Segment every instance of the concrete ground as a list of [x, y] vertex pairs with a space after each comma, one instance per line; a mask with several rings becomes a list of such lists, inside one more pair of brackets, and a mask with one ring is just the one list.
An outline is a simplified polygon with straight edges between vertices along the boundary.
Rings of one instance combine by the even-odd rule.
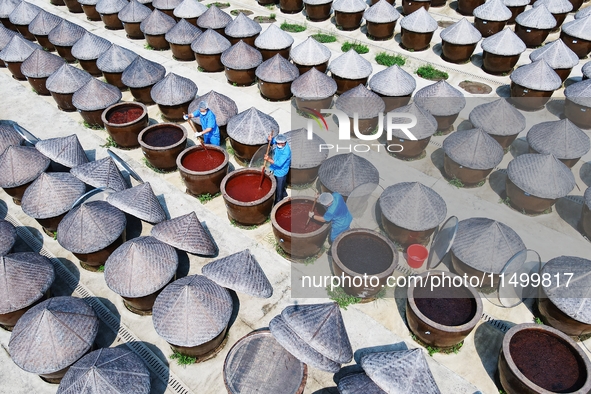
[[[221, 196], [205, 204], [186, 194], [178, 172], [158, 174], [146, 167], [140, 150], [123, 150], [114, 148], [115, 152], [127, 161], [153, 189], [170, 218], [194, 211], [210, 231], [219, 248], [220, 257], [248, 248], [255, 255], [274, 287], [274, 296], [264, 301], [240, 293], [238, 314], [230, 330], [227, 345], [217, 357], [197, 365], [181, 367], [168, 358], [172, 352], [166, 342], [155, 333], [150, 317], [135, 316], [123, 306], [121, 298], [107, 288], [101, 274], [82, 270], [74, 256], [41, 231], [39, 225], [20, 210], [4, 192], [0, 192], [0, 215], [22, 225], [18, 250], [35, 250], [56, 258], [55, 264], [63, 270], [53, 289], [56, 295], [95, 296], [95, 309], [101, 311], [102, 325], [97, 343], [101, 346], [128, 346], [150, 361], [154, 393], [221, 393], [225, 391], [222, 374], [224, 358], [233, 344], [252, 330], [263, 327], [286, 306], [293, 303], [327, 302], [321, 293], [317, 299], [292, 299], [290, 291], [293, 283], [308, 269], [330, 273], [327, 255], [322, 255], [311, 268], [293, 264], [276, 254], [270, 222], [251, 231], [231, 226]], [[461, 219], [483, 216], [498, 220], [508, 225], [520, 235], [527, 247], [539, 253], [543, 262], [560, 255], [589, 256], [589, 242], [576, 229], [582, 206], [581, 196], [591, 181], [590, 153], [572, 169], [578, 184], [569, 197], [560, 199], [551, 213], [534, 217], [524, 215], [498, 202], [504, 193], [505, 169], [511, 159], [526, 151], [525, 134], [533, 124], [546, 120], [555, 120], [562, 111], [561, 90], [549, 107], [550, 112], [526, 114], [528, 125], [484, 186], [471, 189], [458, 189], [448, 183], [442, 175], [442, 136], [434, 137], [429, 145], [425, 159], [409, 162], [394, 159], [385, 153], [372, 152], [363, 154], [379, 169], [381, 187], [404, 181], [419, 181], [437, 191], [447, 203], [448, 216], [454, 215]], [[509, 309], [500, 308], [483, 299], [484, 316], [456, 355], [435, 354], [427, 358], [442, 393], [498, 393], [495, 378], [497, 359], [504, 332], [514, 324], [530, 322], [534, 319], [531, 302]], [[27, 82], [14, 81], [6, 68], [0, 70], [0, 84], [3, 98], [0, 104], [0, 119], [14, 120], [41, 139], [76, 134], [91, 160], [106, 157], [106, 131], [85, 129], [79, 114], [59, 112], [52, 98], [35, 95]], [[195, 62], [179, 62], [172, 59], [170, 51], [153, 51], [145, 49], [143, 40], [133, 41], [126, 38], [124, 31], [107, 31], [101, 22], [88, 22], [83, 14], [70, 14], [65, 7], [56, 7], [38, 0], [31, 2], [166, 67], [168, 71], [190, 78], [197, 83], [200, 95], [212, 90], [232, 97], [241, 112], [253, 106], [275, 118], [283, 132], [291, 129], [292, 102], [272, 103], [261, 98], [256, 86], [237, 88], [228, 84], [223, 73], [209, 74], [198, 72]], [[465, 95], [472, 98], [455, 123], [456, 129], [468, 128], [468, 113], [477, 104], [476, 97], [491, 98], [508, 95], [509, 77], [491, 77], [478, 68], [479, 47], [471, 63], [452, 66], [439, 58], [439, 30], [435, 35], [431, 49], [420, 53], [405, 52], [394, 41], [374, 42], [365, 38], [364, 31], [342, 32], [336, 29], [332, 21], [317, 23], [307, 22], [307, 31], [293, 34], [297, 44], [318, 31], [336, 33], [339, 42], [327, 45], [333, 52], [332, 60], [341, 53], [340, 46], [344, 41], [357, 40], [368, 45], [371, 51], [363, 57], [372, 61], [375, 72], [385, 69], [373, 61], [376, 54], [384, 50], [403, 54], [407, 59], [406, 71], [412, 72], [420, 65], [430, 61], [450, 73], [449, 82], [454, 86], [465, 80], [482, 82], [492, 86], [493, 93], [483, 96]], [[342, 311], [357, 360], [368, 349], [398, 349], [418, 346], [412, 339], [405, 323], [404, 300], [385, 298], [371, 303], [354, 305]], [[0, 355], [0, 393], [55, 393], [57, 386], [48, 384], [16, 367], [8, 355], [9, 332], [0, 331], [0, 343], [4, 350]], [[336, 393], [334, 375], [310, 368], [305, 393]], [[232, 9], [250, 9], [257, 15], [277, 14], [278, 21], [305, 22], [304, 15], [282, 15], [278, 9], [269, 10], [251, 1], [232, 1]], [[179, 274], [197, 274], [210, 259], [190, 255], [182, 260]], [[443, 22], [460, 20], [460, 15], [447, 8], [429, 10], [435, 18]], [[137, 221], [130, 221], [128, 232], [133, 236], [149, 234], [151, 225]], [[376, 228], [370, 217], [356, 220], [356, 226]], [[157, 106], [149, 106], [151, 120], [162, 122]], [[582, 60], [567, 84], [580, 79]], [[397, 275], [409, 273], [403, 255]], [[417, 78], [417, 88], [429, 85], [430, 81]], [[528, 63], [529, 50], [521, 56], [520, 64]], [[123, 100], [132, 100], [130, 92], [123, 92]], [[299, 192], [313, 195], [312, 189]], [[587, 344], [581, 343], [588, 355]]]

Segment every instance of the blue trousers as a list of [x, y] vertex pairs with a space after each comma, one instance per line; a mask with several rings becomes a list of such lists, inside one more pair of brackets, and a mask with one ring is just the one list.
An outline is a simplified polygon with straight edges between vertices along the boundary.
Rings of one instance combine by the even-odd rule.
[[284, 198], [288, 196], [287, 191], [287, 175], [281, 177], [275, 176], [277, 185], [276, 192], [275, 204], [276, 204]]
[[204, 133], [203, 138], [205, 143], [208, 144], [219, 146], [220, 146], [220, 137], [219, 135], [215, 136], [214, 137], [213, 132], [209, 132], [205, 134]]

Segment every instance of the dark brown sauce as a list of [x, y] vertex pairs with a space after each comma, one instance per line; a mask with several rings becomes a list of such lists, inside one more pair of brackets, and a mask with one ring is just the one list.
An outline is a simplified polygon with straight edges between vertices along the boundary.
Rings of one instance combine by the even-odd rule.
[[150, 146], [157, 147], [165, 147], [173, 145], [179, 142], [183, 137], [183, 132], [181, 129], [174, 127], [161, 127], [150, 130], [143, 135], [143, 139], [144, 143]]
[[522, 330], [514, 335], [510, 342], [510, 354], [520, 372], [537, 385], [547, 390], [558, 393], [569, 393], [580, 389], [584, 384], [587, 377], [583, 365], [575, 351], [562, 339], [538, 330]]
[[393, 254], [391, 248], [382, 240], [374, 236], [363, 234], [351, 234], [343, 238], [339, 243], [337, 250], [338, 257], [345, 266], [356, 273], [363, 274], [373, 275], [384, 272], [393, 263]]
[[417, 285], [414, 291], [414, 300], [417, 307], [421, 313], [434, 322], [447, 326], [459, 326], [470, 322], [475, 315], [477, 308], [477, 304], [469, 290], [463, 287], [450, 287], [445, 283], [441, 286], [434, 287], [432, 292], [430, 279], [424, 282], [424, 286]]

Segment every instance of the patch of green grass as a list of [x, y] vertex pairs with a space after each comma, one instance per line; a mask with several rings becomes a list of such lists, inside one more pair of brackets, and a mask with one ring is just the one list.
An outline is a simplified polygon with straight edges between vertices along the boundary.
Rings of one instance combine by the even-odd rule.
[[253, 13], [252, 11], [244, 9], [235, 9], [230, 11], [230, 14], [234, 16], [238, 16], [240, 13], [244, 13], [247, 16], [252, 15]]
[[302, 32], [306, 30], [306, 26], [301, 24], [291, 23], [287, 23], [285, 20], [280, 26], [281, 29], [288, 32], [295, 33]]
[[360, 303], [363, 299], [356, 297], [347, 294], [341, 287], [337, 287], [332, 290], [329, 286], [326, 289], [328, 295], [331, 300], [337, 303], [340, 308], [347, 310], [348, 306]]
[[274, 243], [275, 247], [275, 251], [282, 257], [287, 259], [290, 257], [280, 246], [278, 242], [277, 244], [276, 240]]
[[480, 187], [484, 185], [486, 183], [486, 179], [485, 179], [481, 181], [476, 185], [476, 187]]
[[171, 171], [166, 171], [159, 169], [155, 167], [144, 157], [143, 159], [143, 163], [149, 168], [153, 171], [160, 174], [166, 174], [172, 172], [176, 171], [175, 170]]
[[419, 67], [415, 73], [421, 77], [425, 79], [436, 81], [442, 80], [446, 80], [449, 78], [449, 74], [436, 68], [429, 64], [429, 65]]
[[268, 4], [264, 6], [266, 7], [264, 8], [268, 8], [266, 9], [271, 10], [275, 9], [275, 4]]
[[443, 136], [444, 134], [444, 132], [442, 131], [437, 131], [437, 132], [432, 135], [435, 136]]
[[463, 182], [457, 178], [456, 177], [452, 177], [454, 178], [450, 179], [448, 183], [451, 185], [456, 187], [457, 188], [463, 188], [464, 186]]
[[198, 66], [198, 71], [200, 72], [204, 72], [205, 71], [204, 68], [203, 68], [200, 66]]
[[329, 43], [336, 42], [337, 40], [336, 35], [332, 34], [318, 33], [310, 36], [311, 37], [317, 41], [321, 43]]
[[233, 156], [234, 154], [235, 156], [235, 151], [231, 146], [228, 146], [227, 145], [226, 150], [228, 154]]
[[188, 356], [175, 351], [169, 358], [176, 361], [178, 365], [185, 367], [188, 365], [195, 364], [196, 360], [198, 360], [194, 357]]
[[205, 5], [209, 8], [214, 5], [217, 7], [221, 9], [226, 8], [231, 6], [231, 4], [226, 2], [215, 2]]
[[102, 126], [95, 124], [91, 124], [86, 121], [84, 121], [81, 123], [85, 126], [84, 127], [94, 130], [104, 130], [104, 126]]
[[269, 16], [270, 19], [274, 20], [276, 19], [276, 15], [275, 13], [271, 13]]
[[107, 148], [111, 148], [112, 147], [117, 148], [119, 147], [117, 143], [115, 142], [111, 136], [107, 136], [105, 144], [101, 145], [101, 147]]
[[346, 52], [350, 50], [351, 49], [355, 50], [358, 54], [365, 54], [369, 52], [369, 48], [365, 45], [358, 43], [357, 43], [346, 41], [341, 47], [342, 52]]
[[97, 270], [97, 272], [104, 272], [105, 268], [104, 264], [103, 266], [102, 264]]
[[148, 50], [154, 50], [154, 49], [150, 44], [146, 43], [145, 45], [144, 43], [144, 48]]
[[397, 55], [391, 55], [386, 52], [382, 52], [377, 55], [376, 54], [375, 60], [378, 64], [383, 65], [389, 67], [395, 65], [402, 66], [405, 64], [406, 60], [403, 56]]
[[323, 246], [321, 249], [315, 256], [311, 256], [306, 258], [300, 261], [305, 265], [307, 266], [313, 264], [314, 264], [319, 257], [320, 256], [328, 250], [327, 248]]
[[536, 316], [536, 318], [535, 316], [533, 320], [534, 322], [535, 323], [541, 325], [545, 324], [543, 322], [540, 318]]
[[508, 206], [510, 206], [510, 199], [509, 197], [505, 197], [503, 200], [503, 198], [499, 199], [499, 201], [497, 202], [504, 204]]
[[461, 342], [449, 348], [442, 348], [431, 346], [426, 344], [422, 341], [415, 335], [411, 333], [411, 336], [414, 341], [418, 343], [426, 349], [430, 357], [437, 353], [446, 354], [457, 354], [463, 346], [464, 341]]
[[54, 240], [57, 240], [57, 237], [58, 233], [59, 232], [55, 231], [53, 237]]
[[274, 13], [269, 16], [270, 17], [264, 16], [255, 16], [253, 20], [258, 23], [271, 23], [276, 21], [275, 17], [277, 16]]
[[552, 212], [552, 208], [550, 207], [548, 208], [545, 210], [544, 210], [542, 214], [550, 214]]
[[323, 246], [317, 254], [304, 259], [296, 259], [292, 257], [282, 249], [280, 245], [273, 236], [271, 243], [274, 247], [277, 254], [286, 259], [299, 262], [307, 266], [307, 265], [314, 264], [321, 255], [327, 251], [327, 248]]
[[205, 204], [217, 197], [222, 193], [219, 192], [214, 195], [212, 195], [209, 193], [203, 194], [197, 197], [202, 204]]

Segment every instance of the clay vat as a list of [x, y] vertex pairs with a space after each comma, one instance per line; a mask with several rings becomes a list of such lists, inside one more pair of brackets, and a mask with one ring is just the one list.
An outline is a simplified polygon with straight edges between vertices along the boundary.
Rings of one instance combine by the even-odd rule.
[[431, 2], [429, 1], [406, 0], [405, 0], [404, 0], [402, 4], [402, 8], [403, 10], [402, 14], [404, 15], [408, 15], [414, 12], [420, 8], [423, 7], [427, 11], [429, 10]]
[[154, 85], [153, 84], [145, 87], [135, 88], [131, 87], [129, 88], [131, 93], [135, 100], [146, 105], [151, 105], [155, 104], [151, 97], [151, 90]]
[[412, 51], [422, 51], [427, 49], [430, 45], [431, 40], [433, 36], [433, 32], [423, 33], [419, 33], [410, 31], [403, 28], [401, 30], [401, 47], [407, 50]]
[[474, 9], [481, 5], [485, 4], [485, 0], [458, 0], [457, 7], [457, 12], [463, 15], [468, 16], [472, 16], [473, 14]]
[[166, 42], [165, 35], [166, 34], [152, 35], [148, 34], [144, 34], [147, 44], [151, 46], [154, 50], [166, 50], [170, 49], [170, 45], [167, 40]]
[[102, 112], [101, 119], [105, 126], [106, 130], [119, 147], [126, 148], [135, 148], [139, 147], [138, 137], [141, 131], [148, 126], [149, 122], [148, 112], [147, 108], [144, 104], [132, 102], [124, 102], [112, 105]]
[[363, 16], [363, 11], [359, 12], [352, 13], [348, 13], [337, 11], [335, 11], [335, 22], [338, 28], [344, 31], [350, 31], [358, 29], [360, 27]]
[[229, 219], [246, 226], [262, 224], [268, 219], [272, 209], [276, 190], [276, 182], [275, 178], [265, 174], [263, 180], [262, 187], [259, 188], [261, 176], [260, 169], [243, 168], [230, 173], [223, 179], [220, 187], [222, 195], [224, 199]]
[[221, 54], [213, 54], [209, 55], [205, 54], [199, 54], [195, 53], [195, 57], [198, 64], [198, 66], [202, 68], [204, 72], [219, 72], [224, 71], [224, 66], [221, 61]]
[[319, 22], [324, 21], [330, 18], [332, 6], [332, 1], [325, 4], [319, 4], [315, 5], [309, 4], [305, 4], [305, 8], [306, 14], [309, 20], [313, 22]]
[[83, 13], [83, 10], [80, 3], [76, 0], [63, 0], [70, 13]]
[[476, 185], [485, 179], [491, 173], [493, 169], [488, 169], [482, 170], [469, 168], [461, 165], [456, 162], [444, 153], [444, 170], [448, 178], [452, 179], [455, 178], [459, 179], [465, 186], [472, 186]]
[[109, 256], [120, 246], [125, 242], [126, 235], [126, 231], [124, 230], [120, 237], [111, 244], [104, 248], [95, 252], [89, 253], [73, 253], [80, 262], [81, 267], [89, 271], [95, 272], [99, 270], [100, 266], [104, 265]]
[[485, 20], [475, 17], [474, 24], [475, 28], [480, 32], [483, 38], [485, 38], [495, 34], [503, 30], [507, 23], [507, 21], [491, 21]]
[[144, 39], [145, 37], [143, 33], [140, 28], [140, 26], [141, 22], [135, 22], [133, 23], [125, 23], [123, 24], [127, 37], [131, 39]]
[[[427, 138], [415, 141], [398, 138], [392, 140], [387, 142], [387, 147], [388, 151], [396, 154], [396, 157], [400, 157], [406, 159], [412, 159], [420, 157], [423, 153], [429, 142], [432, 137], [427, 137]], [[400, 151], [400, 146], [397, 145], [400, 145], [404, 148]]]
[[223, 179], [227, 174], [229, 162], [229, 154], [223, 149], [213, 145], [207, 145], [207, 152], [205, 152], [201, 146], [194, 146], [187, 149], [180, 153], [177, 158], [177, 165], [181, 177], [186, 188], [187, 193], [194, 196], [199, 196], [205, 194], [215, 195], [220, 192], [220, 186]]
[[566, 117], [572, 122], [579, 127], [585, 129], [591, 129], [591, 108], [579, 105], [566, 98], [564, 112]]
[[139, 134], [138, 139], [144, 156], [153, 167], [165, 171], [170, 171], [176, 169], [176, 160], [179, 154], [186, 148], [187, 142], [187, 132], [183, 126], [170, 123], [163, 123], [150, 126], [146, 128]]
[[163, 117], [171, 121], [175, 122], [179, 122], [184, 121], [183, 116], [189, 112], [188, 108], [192, 100], [186, 102], [181, 104], [171, 106], [167, 105], [157, 104], [161, 112]]
[[386, 23], [380, 23], [368, 22], [366, 23], [367, 27], [367, 34], [369, 38], [378, 41], [387, 40], [393, 37], [396, 24], [396, 21]]
[[250, 86], [256, 81], [256, 77], [255, 72], [256, 68], [247, 69], [245, 70], [241, 70], [233, 69], [226, 67], [225, 70], [225, 75], [228, 83], [232, 84], [236, 86]]
[[433, 234], [437, 227], [423, 231], [412, 231], [398, 226], [390, 221], [382, 214], [381, 217], [381, 222], [385, 232], [389, 238], [405, 249], [410, 245], [415, 244], [427, 245], [429, 243], [431, 235]]
[[[574, 341], [559, 331], [548, 326], [536, 324], [520, 324], [511, 328], [504, 336], [498, 363], [499, 379], [504, 390], [509, 393], [525, 393], [523, 394], [562, 392], [582, 394], [591, 391], [590, 364], [589, 359]], [[544, 359], [544, 364], [538, 361]]]
[[[393, 243], [386, 237], [374, 231], [365, 229], [353, 229], [341, 233], [334, 241], [331, 247], [333, 275], [341, 277], [350, 278], [351, 283], [347, 283], [348, 278], [341, 287], [347, 294], [361, 298], [370, 298], [376, 296], [386, 285], [387, 278], [391, 276], [398, 262], [398, 253]], [[376, 279], [368, 280], [364, 284], [363, 278], [364, 274]], [[354, 280], [355, 276], [359, 279]]]
[[279, 6], [282, 13], [291, 14], [297, 13], [303, 10], [304, 5], [302, 0], [280, 0], [279, 2]]
[[101, 14], [100, 16], [104, 24], [106, 29], [113, 30], [119, 30], [123, 29], [123, 24], [119, 18], [117, 13], [113, 14]]
[[561, 32], [560, 37], [567, 46], [581, 59], [585, 58], [591, 51], [591, 41], [586, 40], [574, 37], [569, 35], [564, 32]]
[[458, 45], [443, 41], [442, 44], [442, 57], [445, 61], [458, 64], [462, 64], [468, 62], [474, 51], [476, 47], [476, 44], [462, 45]]
[[483, 51], [482, 60], [483, 62], [482, 69], [486, 72], [490, 74], [497, 75], [507, 74], [511, 72], [517, 63], [521, 55], [514, 55], [510, 56], [498, 55]]
[[291, 89], [291, 85], [292, 81], [280, 83], [267, 82], [259, 79], [258, 82], [260, 93], [262, 97], [271, 101], [282, 101], [289, 100], [292, 96]]
[[526, 88], [513, 82], [511, 84], [511, 103], [516, 107], [522, 110], [529, 111], [535, 111], [543, 109], [545, 105], [550, 99], [554, 91], [543, 91]]
[[[312, 219], [308, 222], [308, 212], [310, 212], [314, 203], [314, 199], [310, 197], [296, 197], [282, 200], [272, 210], [271, 217], [273, 232], [276, 241], [281, 249], [292, 258], [303, 259], [317, 255], [321, 250], [329, 233], [330, 227], [330, 223], [321, 223]], [[323, 216], [325, 210], [322, 205], [316, 204], [314, 208], [315, 215]]]
[[515, 27], [515, 32], [518, 37], [525, 43], [528, 48], [534, 48], [540, 46], [546, 39], [550, 33], [552, 29], [540, 29], [525, 27], [516, 22]]
[[459, 277], [453, 273], [438, 271], [428, 271], [418, 275], [423, 281], [424, 286], [418, 281], [411, 281], [407, 290], [406, 317], [410, 329], [425, 345], [443, 348], [450, 348], [463, 341], [475, 327], [482, 315], [483, 307], [479, 294], [471, 287], [463, 286], [446, 286], [434, 287], [431, 292], [431, 277], [451, 276], [451, 280]]
[[86, 5], [82, 4], [81, 7], [86, 16], [88, 20], [93, 21], [101, 21], [101, 19], [100, 15], [96, 10], [96, 5]]
[[537, 197], [526, 193], [520, 188], [517, 186], [507, 177], [506, 182], [506, 194], [510, 201], [511, 206], [520, 212], [524, 211], [530, 214], [539, 214], [551, 208], [556, 203], [557, 199], [550, 199]]
[[331, 74], [332, 78], [334, 79], [337, 84], [337, 90], [335, 94], [340, 95], [347, 91], [352, 89], [359, 85], [366, 85], [368, 78], [355, 79], [351, 79], [343, 78], [333, 74]]
[[170, 47], [172, 52], [173, 58], [180, 61], [191, 61], [195, 60], [194, 52], [192, 50], [190, 44], [178, 44], [170, 43]]

